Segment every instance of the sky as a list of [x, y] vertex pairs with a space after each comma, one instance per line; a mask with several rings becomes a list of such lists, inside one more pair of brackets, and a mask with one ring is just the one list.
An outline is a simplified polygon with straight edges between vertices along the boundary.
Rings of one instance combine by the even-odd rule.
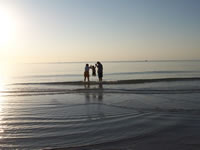
[[60, 62], [83, 61], [99, 61], [154, 60], [187, 60], [200, 59], [200, 0], [0, 0], [0, 62], [24, 62], [28, 63], [37, 62]]

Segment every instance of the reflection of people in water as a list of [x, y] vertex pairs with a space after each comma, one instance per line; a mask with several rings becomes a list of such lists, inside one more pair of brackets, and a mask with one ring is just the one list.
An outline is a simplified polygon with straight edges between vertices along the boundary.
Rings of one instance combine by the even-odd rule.
[[[85, 99], [87, 110], [87, 115], [89, 119], [94, 118], [92, 117], [97, 117], [101, 118], [104, 117], [104, 113], [102, 111], [102, 107], [101, 109], [103, 102], [103, 85], [101, 84], [100, 83], [98, 88], [90, 88], [90, 87], [89, 83], [88, 85], [85, 85], [85, 89], [89, 89], [85, 91]], [[98, 107], [95, 107], [96, 106]], [[92, 110], [94, 111], [91, 111]]]
[[102, 102], [103, 98], [103, 84], [100, 83], [99, 85], [98, 96], [98, 100], [101, 100]]
[[[90, 101], [90, 93], [86, 91], [85, 94], [86, 103]], [[85, 89], [90, 89], [90, 84], [88, 83], [89, 84], [84, 84]]]

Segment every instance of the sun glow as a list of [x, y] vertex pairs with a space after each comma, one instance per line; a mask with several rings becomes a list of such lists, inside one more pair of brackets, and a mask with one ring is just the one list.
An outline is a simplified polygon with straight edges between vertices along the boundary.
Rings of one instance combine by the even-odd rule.
[[[0, 72], [0, 97], [2, 93], [3, 90], [4, 92], [4, 85], [5, 81], [4, 83], [5, 80], [4, 75], [1, 69]], [[1, 63], [0, 66], [1, 67], [2, 67]]]
[[4, 91], [4, 79], [1, 78], [0, 81], [0, 95], [1, 97], [1, 92]]
[[9, 43], [13, 40], [16, 33], [16, 28], [17, 24], [15, 19], [11, 12], [10, 12], [4, 8], [0, 8], [0, 46], [3, 46]]

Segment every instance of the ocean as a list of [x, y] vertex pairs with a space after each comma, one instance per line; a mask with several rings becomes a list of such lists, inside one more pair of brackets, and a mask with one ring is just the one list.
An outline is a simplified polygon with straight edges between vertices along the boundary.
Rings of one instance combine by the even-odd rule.
[[83, 75], [85, 64], [95, 65], [95, 62], [78, 62], [17, 64], [9, 68], [0, 68], [1, 81], [0, 88], [0, 149], [55, 149], [96, 150], [119, 150], [138, 149], [142, 150], [159, 149], [174, 149], [193, 150], [200, 149], [200, 121], [199, 117], [200, 113], [200, 61], [196, 60], [192, 61], [185, 61], [176, 60], [172, 61], [112, 61], [102, 62], [104, 70], [103, 83], [99, 85], [97, 77], [90, 75], [91, 84], [83, 84]]

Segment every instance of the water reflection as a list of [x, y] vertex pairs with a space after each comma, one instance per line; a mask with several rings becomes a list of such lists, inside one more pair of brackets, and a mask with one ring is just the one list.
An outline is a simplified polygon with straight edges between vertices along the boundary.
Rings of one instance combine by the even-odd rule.
[[5, 125], [2, 125], [6, 123], [3, 123], [5, 115], [4, 113], [5, 107], [4, 109], [5, 105], [5, 96], [4, 98], [5, 93], [4, 93], [6, 90], [5, 83], [5, 79], [2, 74], [2, 72], [0, 72], [0, 139], [1, 139], [5, 136], [3, 136]]
[[3, 135], [2, 135], [4, 132], [4, 126], [2, 125], [3, 119], [4, 116], [2, 115], [4, 114], [3, 111], [3, 107], [4, 99], [1, 94], [1, 90], [0, 93], [0, 139], [4, 138], [3, 137]]
[[89, 120], [90, 119], [95, 119], [102, 118], [104, 117], [103, 106], [102, 107], [103, 103], [103, 85], [101, 84], [98, 85], [98, 87], [94, 86], [96, 87], [91, 87], [90, 84], [85, 84], [84, 86], [86, 90], [85, 92], [85, 96], [86, 112]]

